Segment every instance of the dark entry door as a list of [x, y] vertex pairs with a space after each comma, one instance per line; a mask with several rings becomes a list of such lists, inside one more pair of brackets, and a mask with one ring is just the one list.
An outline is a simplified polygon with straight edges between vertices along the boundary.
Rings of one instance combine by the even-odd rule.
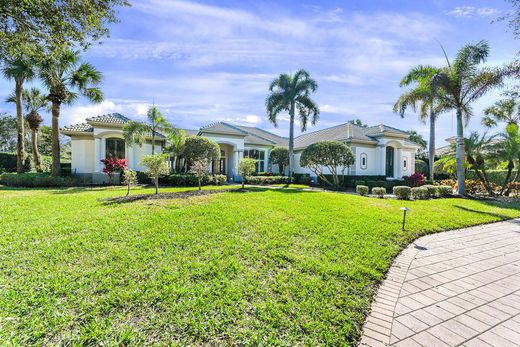
[[387, 147], [386, 150], [386, 176], [389, 177], [394, 177], [394, 148], [392, 147]]

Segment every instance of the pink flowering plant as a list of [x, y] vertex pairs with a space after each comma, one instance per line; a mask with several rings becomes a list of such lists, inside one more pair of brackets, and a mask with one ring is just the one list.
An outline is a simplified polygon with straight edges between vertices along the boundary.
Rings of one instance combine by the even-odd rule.
[[128, 168], [128, 163], [126, 159], [123, 159], [110, 157], [102, 160], [101, 161], [104, 165], [104, 167], [102, 171], [108, 175], [110, 179], [113, 177], [114, 173], [122, 172]]

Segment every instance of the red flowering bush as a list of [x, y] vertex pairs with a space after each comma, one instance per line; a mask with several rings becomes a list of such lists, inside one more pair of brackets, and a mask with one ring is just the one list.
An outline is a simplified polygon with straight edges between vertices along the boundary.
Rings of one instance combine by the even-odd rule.
[[409, 176], [404, 176], [403, 178], [408, 185], [415, 187], [421, 186], [425, 184], [425, 176], [421, 173], [415, 172], [415, 173]]
[[128, 163], [126, 159], [112, 158], [107, 158], [100, 161], [104, 164], [104, 167], [102, 171], [107, 174], [111, 179], [113, 175], [113, 174], [117, 172], [121, 172], [127, 169], [128, 167]]

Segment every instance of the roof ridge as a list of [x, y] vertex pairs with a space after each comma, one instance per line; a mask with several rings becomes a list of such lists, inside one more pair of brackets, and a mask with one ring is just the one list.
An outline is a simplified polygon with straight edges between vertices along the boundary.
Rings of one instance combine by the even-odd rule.
[[239, 125], [240, 127], [251, 128], [261, 131], [261, 132], [269, 134], [279, 138], [286, 139], [288, 139], [288, 137], [281, 136], [277, 134], [273, 133], [255, 126], [247, 126]]
[[310, 135], [325, 131], [331, 129], [351, 124], [350, 122], [346, 122], [337, 125], [326, 128], [321, 129], [309, 132], [303, 133], [295, 137], [295, 139], [300, 138], [306, 136], [310, 136]]

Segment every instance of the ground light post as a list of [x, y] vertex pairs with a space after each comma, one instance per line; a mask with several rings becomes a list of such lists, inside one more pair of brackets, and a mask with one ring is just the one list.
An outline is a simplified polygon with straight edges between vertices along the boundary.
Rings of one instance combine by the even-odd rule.
[[410, 209], [406, 207], [401, 207], [400, 210], [403, 211], [403, 218], [402, 227], [402, 231], [405, 231], [406, 215], [408, 210], [409, 211]]

